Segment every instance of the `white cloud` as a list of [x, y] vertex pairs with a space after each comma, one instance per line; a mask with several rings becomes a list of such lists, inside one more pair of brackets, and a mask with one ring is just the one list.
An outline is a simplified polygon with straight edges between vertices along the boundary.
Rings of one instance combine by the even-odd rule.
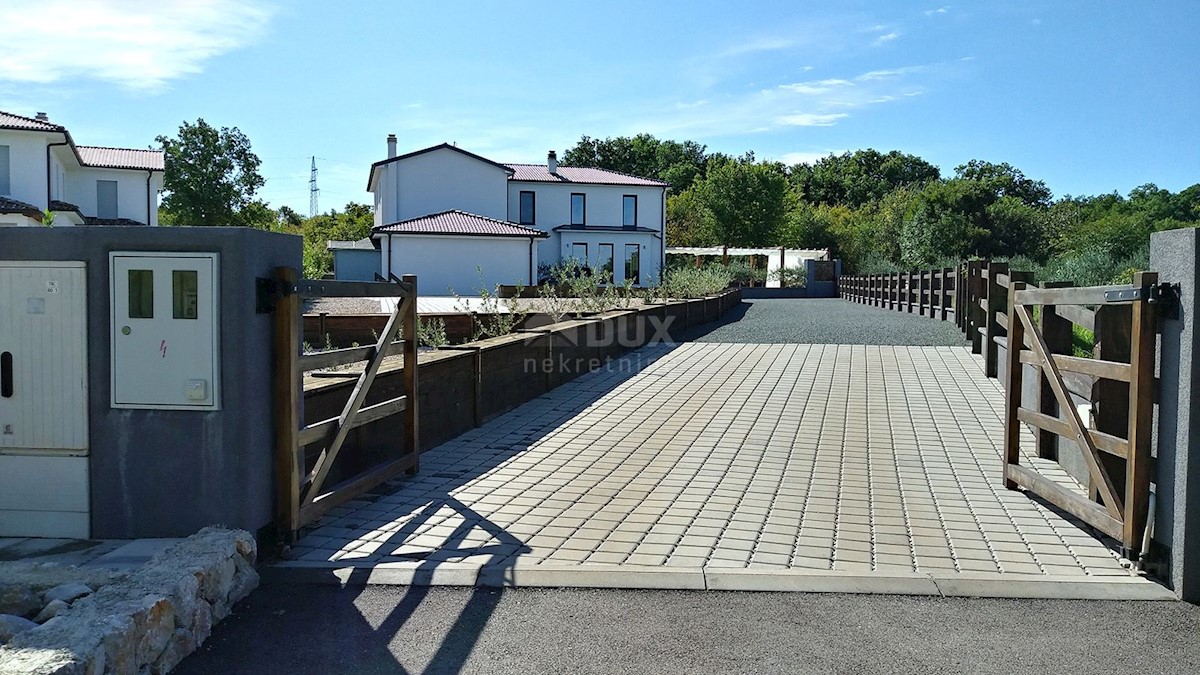
[[948, 13], [950, 6], [943, 6], [936, 9], [928, 10], [924, 11], [925, 16], [943, 15]]
[[820, 94], [830, 92], [848, 86], [853, 86], [853, 83], [844, 79], [827, 79], [823, 80], [804, 82], [782, 85], [782, 88], [798, 93], [805, 94]]
[[895, 31], [878, 36], [872, 44], [877, 47], [900, 38], [900, 33]]
[[786, 115], [776, 118], [775, 123], [781, 126], [833, 126], [837, 121], [848, 117], [848, 113], [796, 113], [794, 114]]
[[44, 0], [21, 7], [8, 3], [0, 8], [0, 26], [4, 26], [4, 47], [0, 52], [0, 81], [46, 84], [70, 78], [86, 78], [119, 84], [130, 89], [156, 91], [172, 80], [201, 71], [204, 61], [252, 42], [261, 32], [272, 12], [260, 3], [217, 0]]
[[718, 57], [730, 57], [753, 53], [775, 51], [787, 49], [795, 45], [794, 41], [789, 39], [768, 37], [766, 38], [759, 38], [737, 45], [728, 48], [718, 54]]
[[784, 83], [754, 91], [712, 96], [682, 104], [657, 105], [639, 114], [631, 113], [627, 127], [614, 132], [620, 134], [647, 131], [657, 135], [698, 137], [740, 135], [796, 127], [826, 127], [835, 126], [865, 108], [898, 102], [925, 92], [925, 87], [913, 76], [938, 70], [943, 64], [925, 65], [864, 72], [854, 76]]

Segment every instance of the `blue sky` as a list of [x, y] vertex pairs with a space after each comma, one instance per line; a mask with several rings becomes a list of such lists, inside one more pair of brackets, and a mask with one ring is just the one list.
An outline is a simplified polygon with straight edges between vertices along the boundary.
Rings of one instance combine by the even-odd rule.
[[[369, 198], [364, 190], [369, 163], [385, 156], [385, 135], [397, 133], [401, 152], [447, 141], [502, 162], [543, 161], [547, 149], [567, 149], [583, 134], [600, 137], [640, 133], [703, 143], [711, 150], [795, 162], [858, 148], [910, 151], [940, 166], [945, 173], [972, 158], [1009, 163], [1046, 182], [1056, 195], [1122, 192], [1149, 181], [1176, 191], [1200, 181], [1200, 15], [1195, 0], [1136, 2], [1017, 0], [998, 2], [567, 2], [282, 2], [243, 0], [0, 0], [0, 17], [9, 47], [0, 51], [0, 109], [23, 114], [45, 111], [84, 144], [146, 147], [159, 133], [173, 134], [184, 119], [241, 128], [263, 161], [264, 199], [307, 213], [309, 156], [317, 156], [322, 211]], [[47, 40], [45, 27], [52, 26], [61, 39]]]

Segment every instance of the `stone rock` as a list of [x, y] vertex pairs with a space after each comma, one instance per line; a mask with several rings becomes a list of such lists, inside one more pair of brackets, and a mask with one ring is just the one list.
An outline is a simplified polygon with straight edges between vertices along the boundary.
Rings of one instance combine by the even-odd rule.
[[31, 588], [21, 585], [6, 583], [0, 583], [0, 614], [14, 615], [27, 618], [34, 615], [41, 609], [42, 605], [40, 598]]
[[35, 622], [41, 624], [55, 617], [70, 606], [68, 602], [56, 599], [50, 601], [34, 619]]
[[197, 646], [196, 640], [189, 631], [182, 629], [176, 629], [172, 635], [166, 647], [151, 666], [151, 672], [155, 675], [167, 673], [180, 663], [182, 659], [194, 651]]
[[235, 558], [236, 570], [233, 583], [228, 595], [227, 601], [230, 606], [246, 597], [259, 585], [260, 577], [252, 563], [240, 556]]
[[20, 616], [9, 614], [0, 614], [0, 645], [7, 644], [16, 636], [29, 630], [37, 627], [36, 623]]
[[55, 600], [60, 600], [67, 603], [70, 603], [83, 596], [88, 595], [94, 592], [92, 588], [85, 584], [77, 582], [70, 582], [53, 587], [43, 593], [43, 599], [48, 603]]
[[208, 603], [201, 600], [197, 604], [196, 611], [192, 626], [192, 633], [198, 646], [204, 642], [211, 634], [212, 627], [214, 622], [212, 608]]

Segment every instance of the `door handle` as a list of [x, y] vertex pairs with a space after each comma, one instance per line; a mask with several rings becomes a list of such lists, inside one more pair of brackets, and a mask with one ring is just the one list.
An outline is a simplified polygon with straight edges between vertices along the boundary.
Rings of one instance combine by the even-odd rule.
[[13, 397], [13, 360], [11, 352], [6, 351], [0, 354], [0, 397], [9, 398]]

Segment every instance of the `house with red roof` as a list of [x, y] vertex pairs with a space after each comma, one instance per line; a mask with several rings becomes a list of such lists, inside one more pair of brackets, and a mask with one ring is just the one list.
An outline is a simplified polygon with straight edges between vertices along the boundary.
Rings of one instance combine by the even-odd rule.
[[476, 294], [481, 287], [490, 290], [501, 284], [536, 285], [541, 269], [572, 257], [593, 270], [605, 272], [617, 285], [628, 281], [639, 288], [656, 284], [664, 262], [665, 196], [668, 183], [601, 169], [559, 166], [555, 151], [549, 151], [546, 164], [503, 164], [445, 143], [400, 155], [396, 153], [396, 136], [388, 136], [388, 158], [372, 164], [367, 189], [374, 194], [375, 220], [372, 237], [380, 244], [382, 276], [417, 273], [423, 295]]
[[51, 122], [44, 112], [30, 117], [0, 111], [0, 226], [44, 226], [49, 212], [54, 226], [100, 225], [157, 225], [158, 194], [162, 187], [164, 172], [164, 154], [161, 150], [117, 148], [78, 145], [64, 126]]

